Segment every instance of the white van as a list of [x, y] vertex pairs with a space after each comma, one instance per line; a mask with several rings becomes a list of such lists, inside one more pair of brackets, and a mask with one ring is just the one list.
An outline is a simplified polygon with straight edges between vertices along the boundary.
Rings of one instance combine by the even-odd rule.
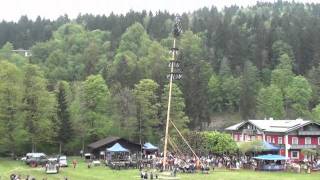
[[66, 156], [60, 156], [59, 159], [59, 166], [62, 167], [68, 167], [67, 158]]

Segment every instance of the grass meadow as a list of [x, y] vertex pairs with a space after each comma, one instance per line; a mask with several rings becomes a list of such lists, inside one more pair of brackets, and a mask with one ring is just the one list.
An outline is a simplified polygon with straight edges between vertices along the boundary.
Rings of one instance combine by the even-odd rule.
[[[0, 158], [0, 180], [8, 180], [11, 173], [20, 174], [24, 178], [28, 175], [30, 175], [38, 180], [46, 179], [49, 180], [63, 180], [66, 176], [70, 180], [124, 180], [139, 179], [139, 172], [137, 169], [121, 170], [112, 170], [105, 166], [91, 167], [93, 168], [88, 169], [86, 163], [82, 160], [77, 158], [78, 164], [76, 168], [71, 167], [72, 164], [69, 162], [69, 167], [65, 168], [61, 168], [60, 174], [46, 174], [43, 168], [32, 168], [28, 166], [23, 162], [10, 160], [11, 159]], [[282, 172], [258, 172], [246, 170], [236, 171], [230, 171], [223, 169], [217, 169], [207, 174], [203, 174], [199, 173], [193, 174], [178, 174], [179, 179], [192, 180], [320, 180], [320, 172], [310, 174], [300, 173], [301, 174]], [[71, 157], [68, 161], [72, 161]]]

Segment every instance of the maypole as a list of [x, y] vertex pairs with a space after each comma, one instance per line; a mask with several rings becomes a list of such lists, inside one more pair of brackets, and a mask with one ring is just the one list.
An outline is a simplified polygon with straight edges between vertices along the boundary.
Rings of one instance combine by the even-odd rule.
[[180, 19], [178, 16], [175, 18], [175, 22], [173, 32], [173, 46], [171, 49], [172, 55], [172, 59], [171, 59], [169, 64], [170, 70], [168, 77], [170, 81], [169, 84], [169, 90], [168, 105], [166, 123], [165, 136], [163, 160], [163, 170], [165, 170], [166, 164], [167, 152], [168, 136], [170, 120], [170, 113], [171, 103], [172, 87], [172, 83], [174, 79], [181, 79], [182, 75], [178, 72], [174, 72], [174, 69], [179, 67], [179, 62], [176, 61], [176, 55], [179, 49], [176, 46], [176, 40], [180, 34], [181, 32], [181, 26]]

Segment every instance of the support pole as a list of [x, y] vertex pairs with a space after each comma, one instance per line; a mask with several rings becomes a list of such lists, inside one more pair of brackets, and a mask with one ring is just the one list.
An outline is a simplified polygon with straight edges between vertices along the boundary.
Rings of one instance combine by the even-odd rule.
[[62, 142], [60, 140], [59, 145], [59, 155], [63, 154], [62, 153]]
[[187, 145], [191, 151], [194, 156], [196, 156], [197, 159], [200, 160], [196, 153], [194, 152], [187, 140], [183, 137], [181, 133], [174, 123], [171, 121], [170, 121], [173, 126], [177, 131], [179, 135], [180, 135], [182, 139]]
[[179, 149], [177, 145], [175, 144], [173, 140], [172, 141], [170, 136], [169, 135], [168, 140], [169, 143], [176, 152], [180, 154], [178, 155], [182, 155], [183, 154]]
[[[167, 110], [166, 127], [165, 136], [164, 149], [163, 166], [163, 170], [165, 170], [166, 163], [167, 149], [168, 137], [168, 133], [170, 121], [170, 114], [171, 100], [172, 88], [173, 74], [174, 66], [175, 65], [171, 64], [170, 78], [169, 87], [168, 108]], [[176, 38], [174, 38], [173, 43], [172, 61], [176, 60], [175, 59], [175, 57], [176, 51], [174, 50], [176, 47]]]
[[170, 121], [173, 126], [181, 137], [182, 139], [187, 145], [195, 157], [199, 160], [200, 164], [202, 164], [199, 157], [197, 155], [187, 141], [183, 136], [181, 133], [172, 121]]

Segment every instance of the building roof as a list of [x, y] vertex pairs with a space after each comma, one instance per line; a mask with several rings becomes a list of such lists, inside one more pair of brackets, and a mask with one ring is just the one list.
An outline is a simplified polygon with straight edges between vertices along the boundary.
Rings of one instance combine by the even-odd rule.
[[253, 125], [257, 127], [259, 129], [263, 131], [270, 132], [288, 132], [299, 128], [311, 123], [311, 121], [307, 120], [300, 119], [292, 120], [275, 120], [271, 118], [268, 120], [250, 120], [242, 122], [226, 128], [225, 130], [230, 130], [230, 131], [234, 130], [238, 130], [241, 126], [248, 122]]
[[106, 138], [105, 138], [95, 142], [88, 145], [89, 148], [94, 149], [98, 148], [107, 144], [111, 143], [120, 139], [122, 138], [118, 137], [115, 137], [111, 136]]
[[246, 122], [244, 121], [239, 123], [238, 123], [229, 127], [225, 128], [225, 130], [232, 130], [230, 131], [235, 130], [236, 130], [240, 127]]

